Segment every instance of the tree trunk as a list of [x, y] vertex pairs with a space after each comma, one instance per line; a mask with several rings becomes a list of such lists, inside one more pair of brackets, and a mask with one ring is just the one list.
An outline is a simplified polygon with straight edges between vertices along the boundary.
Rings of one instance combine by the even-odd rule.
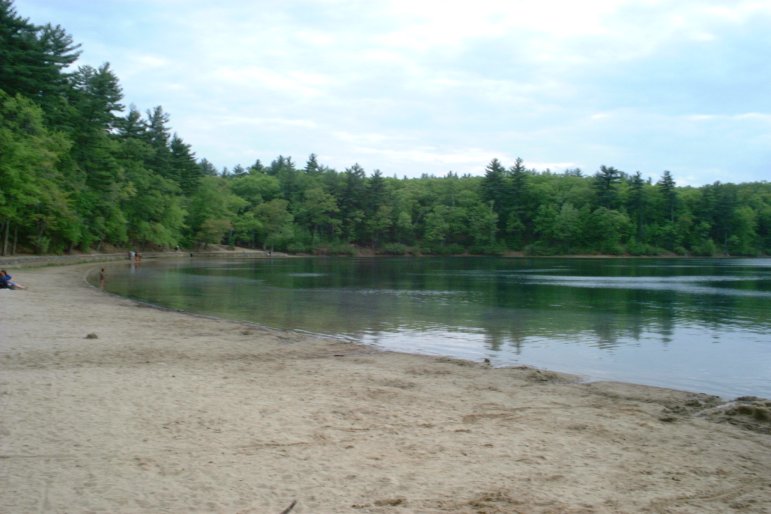
[[2, 253], [0, 254], [4, 256], [7, 255], [8, 247], [9, 232], [10, 224], [10, 220], [6, 220], [5, 225], [4, 223], [5, 227], [3, 238]]

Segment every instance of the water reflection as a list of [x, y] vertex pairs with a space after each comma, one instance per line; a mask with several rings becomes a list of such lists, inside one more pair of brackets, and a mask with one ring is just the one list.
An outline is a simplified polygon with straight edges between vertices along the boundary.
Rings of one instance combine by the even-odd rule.
[[286, 259], [246, 261], [206, 261], [146, 264], [130, 273], [112, 273], [111, 291], [177, 309], [203, 312], [227, 318], [248, 320], [275, 327], [338, 335], [390, 349], [455, 356], [475, 360], [487, 358], [497, 365], [527, 364], [583, 374], [590, 378], [612, 378], [709, 392], [730, 396], [749, 394], [771, 397], [771, 267], [768, 260], [679, 260], [674, 261], [563, 259], [391, 259]]

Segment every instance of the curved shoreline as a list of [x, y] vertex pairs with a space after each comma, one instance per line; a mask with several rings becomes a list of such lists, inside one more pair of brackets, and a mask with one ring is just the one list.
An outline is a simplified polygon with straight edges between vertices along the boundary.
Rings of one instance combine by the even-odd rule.
[[[724, 334], [730, 314], [721, 313], [723, 321], [717, 330], [703, 317], [696, 322], [705, 325], [701, 336], [723, 344], [704, 344], [704, 352], [691, 341], [702, 341], [693, 334], [663, 334], [660, 324], [678, 314], [673, 311], [652, 321], [653, 317], [628, 320], [614, 311], [614, 316], [619, 316], [618, 327], [606, 334], [597, 328], [595, 320], [581, 327], [563, 323], [559, 332], [549, 333], [547, 351], [539, 350], [543, 336], [532, 329], [511, 328], [504, 338], [481, 325], [471, 324], [485, 334], [484, 339], [500, 339], [492, 350], [489, 342], [477, 339], [476, 334], [464, 335], [460, 345], [448, 334], [436, 334], [425, 328], [416, 329], [400, 320], [399, 330], [375, 329], [368, 313], [360, 315], [369, 323], [350, 323], [350, 310], [339, 308], [315, 319], [293, 315], [291, 321], [294, 326], [281, 326], [283, 313], [292, 308], [288, 301], [282, 310], [275, 309], [269, 318], [263, 314], [270, 311], [270, 303], [254, 305], [248, 310], [218, 311], [218, 291], [204, 293], [206, 305], [173, 299], [168, 306], [148, 301], [150, 306], [244, 322], [260, 324], [263, 319], [272, 329], [371, 345], [385, 350], [462, 359], [479, 363], [487, 360], [494, 367], [524, 366], [580, 376], [584, 382], [615, 381], [714, 395], [726, 401], [751, 395], [771, 398], [771, 385], [762, 366], [764, 344], [768, 338], [754, 337], [754, 333], [762, 333], [754, 325], [748, 329], [753, 333], [735, 331]], [[224, 253], [218, 252], [196, 261], [183, 256], [171, 260], [171, 266], [198, 267]], [[117, 290], [137, 301], [143, 301], [143, 290], [121, 284]], [[119, 262], [111, 264], [117, 271], [107, 273], [114, 279], [127, 272], [128, 268]], [[169, 259], [157, 259], [147, 263], [150, 269], [164, 269]], [[148, 280], [138, 273], [132, 284], [158, 281], [157, 275]], [[452, 332], [456, 327], [441, 320], [440, 330]], [[560, 354], [559, 344], [567, 345], [572, 357]], [[604, 277], [606, 288], [618, 289], [619, 285]], [[742, 342], [741, 351], [720, 350]], [[682, 332], [687, 319], [679, 321], [673, 329]], [[575, 342], [583, 350], [580, 354], [570, 351]], [[626, 288], [654, 289], [644, 283]], [[314, 313], [317, 308], [306, 305], [302, 312]], [[732, 289], [731, 295], [752, 294]], [[652, 338], [660, 338], [659, 346], [650, 343]], [[514, 314], [495, 313], [503, 319]], [[318, 318], [325, 321], [311, 328]], [[241, 255], [233, 255], [235, 261], [241, 261]], [[762, 309], [756, 309], [755, 314], [762, 316]], [[155, 299], [163, 303], [163, 294]], [[690, 367], [685, 362], [699, 362]], [[256, 262], [248, 257], [243, 262]], [[589, 335], [580, 333], [582, 327]], [[676, 344], [668, 344], [673, 337]], [[648, 367], [637, 363], [648, 362]], [[346, 332], [339, 335], [335, 329]], [[603, 351], [591, 353], [600, 347]], [[647, 339], [643, 345], [639, 338]]]
[[584, 384], [567, 375], [526, 368], [493, 368], [451, 359], [394, 353], [298, 333], [276, 331], [242, 323], [149, 308], [85, 285], [82, 277], [93, 264], [31, 269], [20, 274], [19, 281], [30, 287], [25, 291], [0, 291], [0, 409], [0, 512], [94, 512], [279, 512], [297, 499], [293, 512], [729, 512], [764, 512], [771, 499], [771, 435], [763, 431], [766, 425], [727, 415], [730, 405], [718, 403], [710, 396], [629, 384], [602, 382]]

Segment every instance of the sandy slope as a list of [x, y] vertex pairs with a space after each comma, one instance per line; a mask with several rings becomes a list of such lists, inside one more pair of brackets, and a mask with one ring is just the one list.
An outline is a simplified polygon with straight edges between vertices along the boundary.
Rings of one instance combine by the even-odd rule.
[[0, 292], [0, 512], [234, 512], [278, 513], [296, 499], [295, 513], [511, 512], [673, 512], [714, 513], [771, 511], [771, 435], [696, 415], [716, 402], [715, 398], [660, 389], [612, 383], [579, 384], [570, 377], [529, 369], [497, 369], [446, 359], [377, 352], [369, 348], [147, 308], [87, 286], [83, 277], [95, 264], [14, 271], [15, 278], [31, 289]]

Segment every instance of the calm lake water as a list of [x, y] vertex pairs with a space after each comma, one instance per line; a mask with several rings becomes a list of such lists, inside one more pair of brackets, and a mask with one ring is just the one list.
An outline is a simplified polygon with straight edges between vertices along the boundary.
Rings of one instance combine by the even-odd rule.
[[578, 374], [589, 380], [618, 380], [715, 394], [728, 398], [753, 394], [771, 399], [771, 259], [721, 259], [717, 260], [440, 258], [312, 258], [228, 260], [189, 260], [146, 262], [137, 268], [127, 265], [109, 269], [108, 291], [169, 308], [253, 322], [275, 328], [299, 330], [341, 337], [391, 350], [450, 356], [477, 361], [488, 358], [495, 366], [526, 365]]

